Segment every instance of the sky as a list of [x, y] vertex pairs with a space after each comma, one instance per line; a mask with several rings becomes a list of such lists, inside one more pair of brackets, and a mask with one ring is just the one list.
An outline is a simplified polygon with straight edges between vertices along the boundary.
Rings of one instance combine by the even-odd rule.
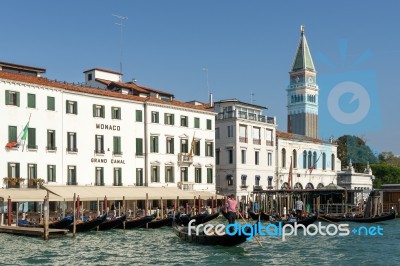
[[[319, 86], [319, 137], [323, 139], [349, 134], [362, 137], [375, 152], [391, 151], [400, 155], [399, 131], [400, 91], [398, 87], [400, 52], [399, 15], [400, 3], [396, 1], [387, 1], [383, 4], [377, 1], [261, 1], [216, 0], [189, 1], [185, 0], [107, 1], [15, 1], [1, 2], [0, 61], [47, 68], [46, 78], [70, 82], [84, 82], [83, 71], [95, 67], [119, 71], [122, 62], [123, 81], [136, 80], [138, 84], [173, 93], [177, 100], [185, 101], [196, 100], [208, 102], [208, 91], [212, 92], [215, 101], [236, 98], [242, 101], [267, 107], [263, 114], [277, 117], [279, 131], [286, 131], [288, 73], [292, 64], [300, 36], [300, 25], [305, 25], [305, 32], [317, 72], [317, 82]], [[115, 15], [128, 18], [121, 20]]]

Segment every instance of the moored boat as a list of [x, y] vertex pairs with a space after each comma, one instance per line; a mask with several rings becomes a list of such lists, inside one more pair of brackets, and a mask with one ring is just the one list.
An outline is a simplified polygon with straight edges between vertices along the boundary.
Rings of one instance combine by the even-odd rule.
[[[79, 222], [76, 223], [76, 232], [84, 232], [89, 231], [95, 228], [101, 224], [106, 220], [107, 216], [107, 214], [104, 214], [104, 215], [94, 218], [96, 219]], [[72, 233], [73, 229], [73, 223], [71, 223], [68, 227], [68, 228]]]
[[115, 228], [123, 223], [126, 219], [126, 214], [123, 215], [116, 218], [104, 221], [103, 223], [98, 226], [98, 230], [101, 231], [111, 230], [111, 229]]
[[296, 223], [298, 224], [296, 225], [303, 225], [306, 227], [311, 224], [312, 224], [318, 219], [318, 215], [311, 215], [298, 221], [291, 221], [283, 220], [271, 221], [272, 224], [279, 225], [280, 221], [281, 222], [283, 226], [284, 225], [288, 224], [293, 225]]
[[165, 217], [167, 218], [153, 220], [147, 223], [148, 224], [143, 224], [143, 225], [139, 227], [143, 228], [149, 228], [153, 229], [158, 228], [165, 226], [171, 225], [173, 220], [173, 217]]
[[[71, 216], [68, 216], [58, 221], [56, 221], [49, 223], [49, 228], [54, 229], [64, 229], [68, 227], [73, 221]], [[32, 223], [25, 220], [19, 220], [18, 222], [18, 226], [25, 227], [43, 228], [44, 227], [43, 223]]]
[[388, 213], [375, 216], [371, 217], [359, 217], [331, 215], [324, 215], [320, 218], [325, 221], [338, 222], [346, 222], [367, 223], [372, 223], [385, 221], [395, 219], [396, 215], [395, 211], [390, 213]]
[[125, 228], [123, 223], [117, 226], [116, 228], [120, 229], [129, 229], [138, 228], [146, 224], [154, 219], [154, 216], [152, 215], [147, 215], [149, 216], [145, 216], [138, 218], [125, 220]]
[[269, 215], [261, 211], [262, 212], [256, 213], [254, 212], [249, 210], [248, 213], [249, 215], [252, 219], [258, 221], [256, 220], [265, 221], [269, 221]]

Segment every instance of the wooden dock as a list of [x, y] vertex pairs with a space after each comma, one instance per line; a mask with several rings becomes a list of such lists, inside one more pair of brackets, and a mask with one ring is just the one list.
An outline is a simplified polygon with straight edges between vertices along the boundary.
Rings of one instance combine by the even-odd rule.
[[[31, 236], [44, 237], [44, 228], [25, 227], [15, 226], [0, 226], [0, 233], [5, 233], [18, 235]], [[64, 236], [70, 231], [63, 229], [49, 229], [49, 237], [55, 237]]]

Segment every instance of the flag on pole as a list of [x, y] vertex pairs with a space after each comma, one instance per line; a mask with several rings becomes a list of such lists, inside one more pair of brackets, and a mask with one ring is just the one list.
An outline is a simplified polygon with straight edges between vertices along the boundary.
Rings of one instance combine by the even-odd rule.
[[195, 146], [195, 142], [194, 135], [191, 143], [191, 146], [189, 154], [189, 157], [192, 157], [194, 152]]
[[322, 154], [322, 151], [317, 159], [309, 169], [310, 174], [312, 174], [312, 172], [316, 167], [316, 165], [320, 158]]
[[28, 122], [24, 128], [22, 132], [21, 140], [25, 140], [24, 141], [26, 140], [28, 131], [29, 121]]
[[289, 171], [288, 182], [288, 188], [291, 189], [292, 189], [292, 183], [293, 175], [292, 171], [293, 173], [292, 164], [292, 156], [291, 159]]

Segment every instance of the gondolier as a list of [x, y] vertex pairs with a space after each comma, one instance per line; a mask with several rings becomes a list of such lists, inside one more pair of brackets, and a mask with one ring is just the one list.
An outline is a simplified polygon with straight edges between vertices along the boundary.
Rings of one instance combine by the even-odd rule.
[[304, 205], [300, 198], [298, 198], [295, 203], [295, 206], [297, 218], [298, 221], [302, 218], [303, 206]]
[[229, 224], [233, 224], [235, 221], [237, 217], [236, 216], [236, 210], [237, 202], [233, 194], [229, 195], [231, 196], [228, 196], [227, 204], [228, 212], [228, 218]]

